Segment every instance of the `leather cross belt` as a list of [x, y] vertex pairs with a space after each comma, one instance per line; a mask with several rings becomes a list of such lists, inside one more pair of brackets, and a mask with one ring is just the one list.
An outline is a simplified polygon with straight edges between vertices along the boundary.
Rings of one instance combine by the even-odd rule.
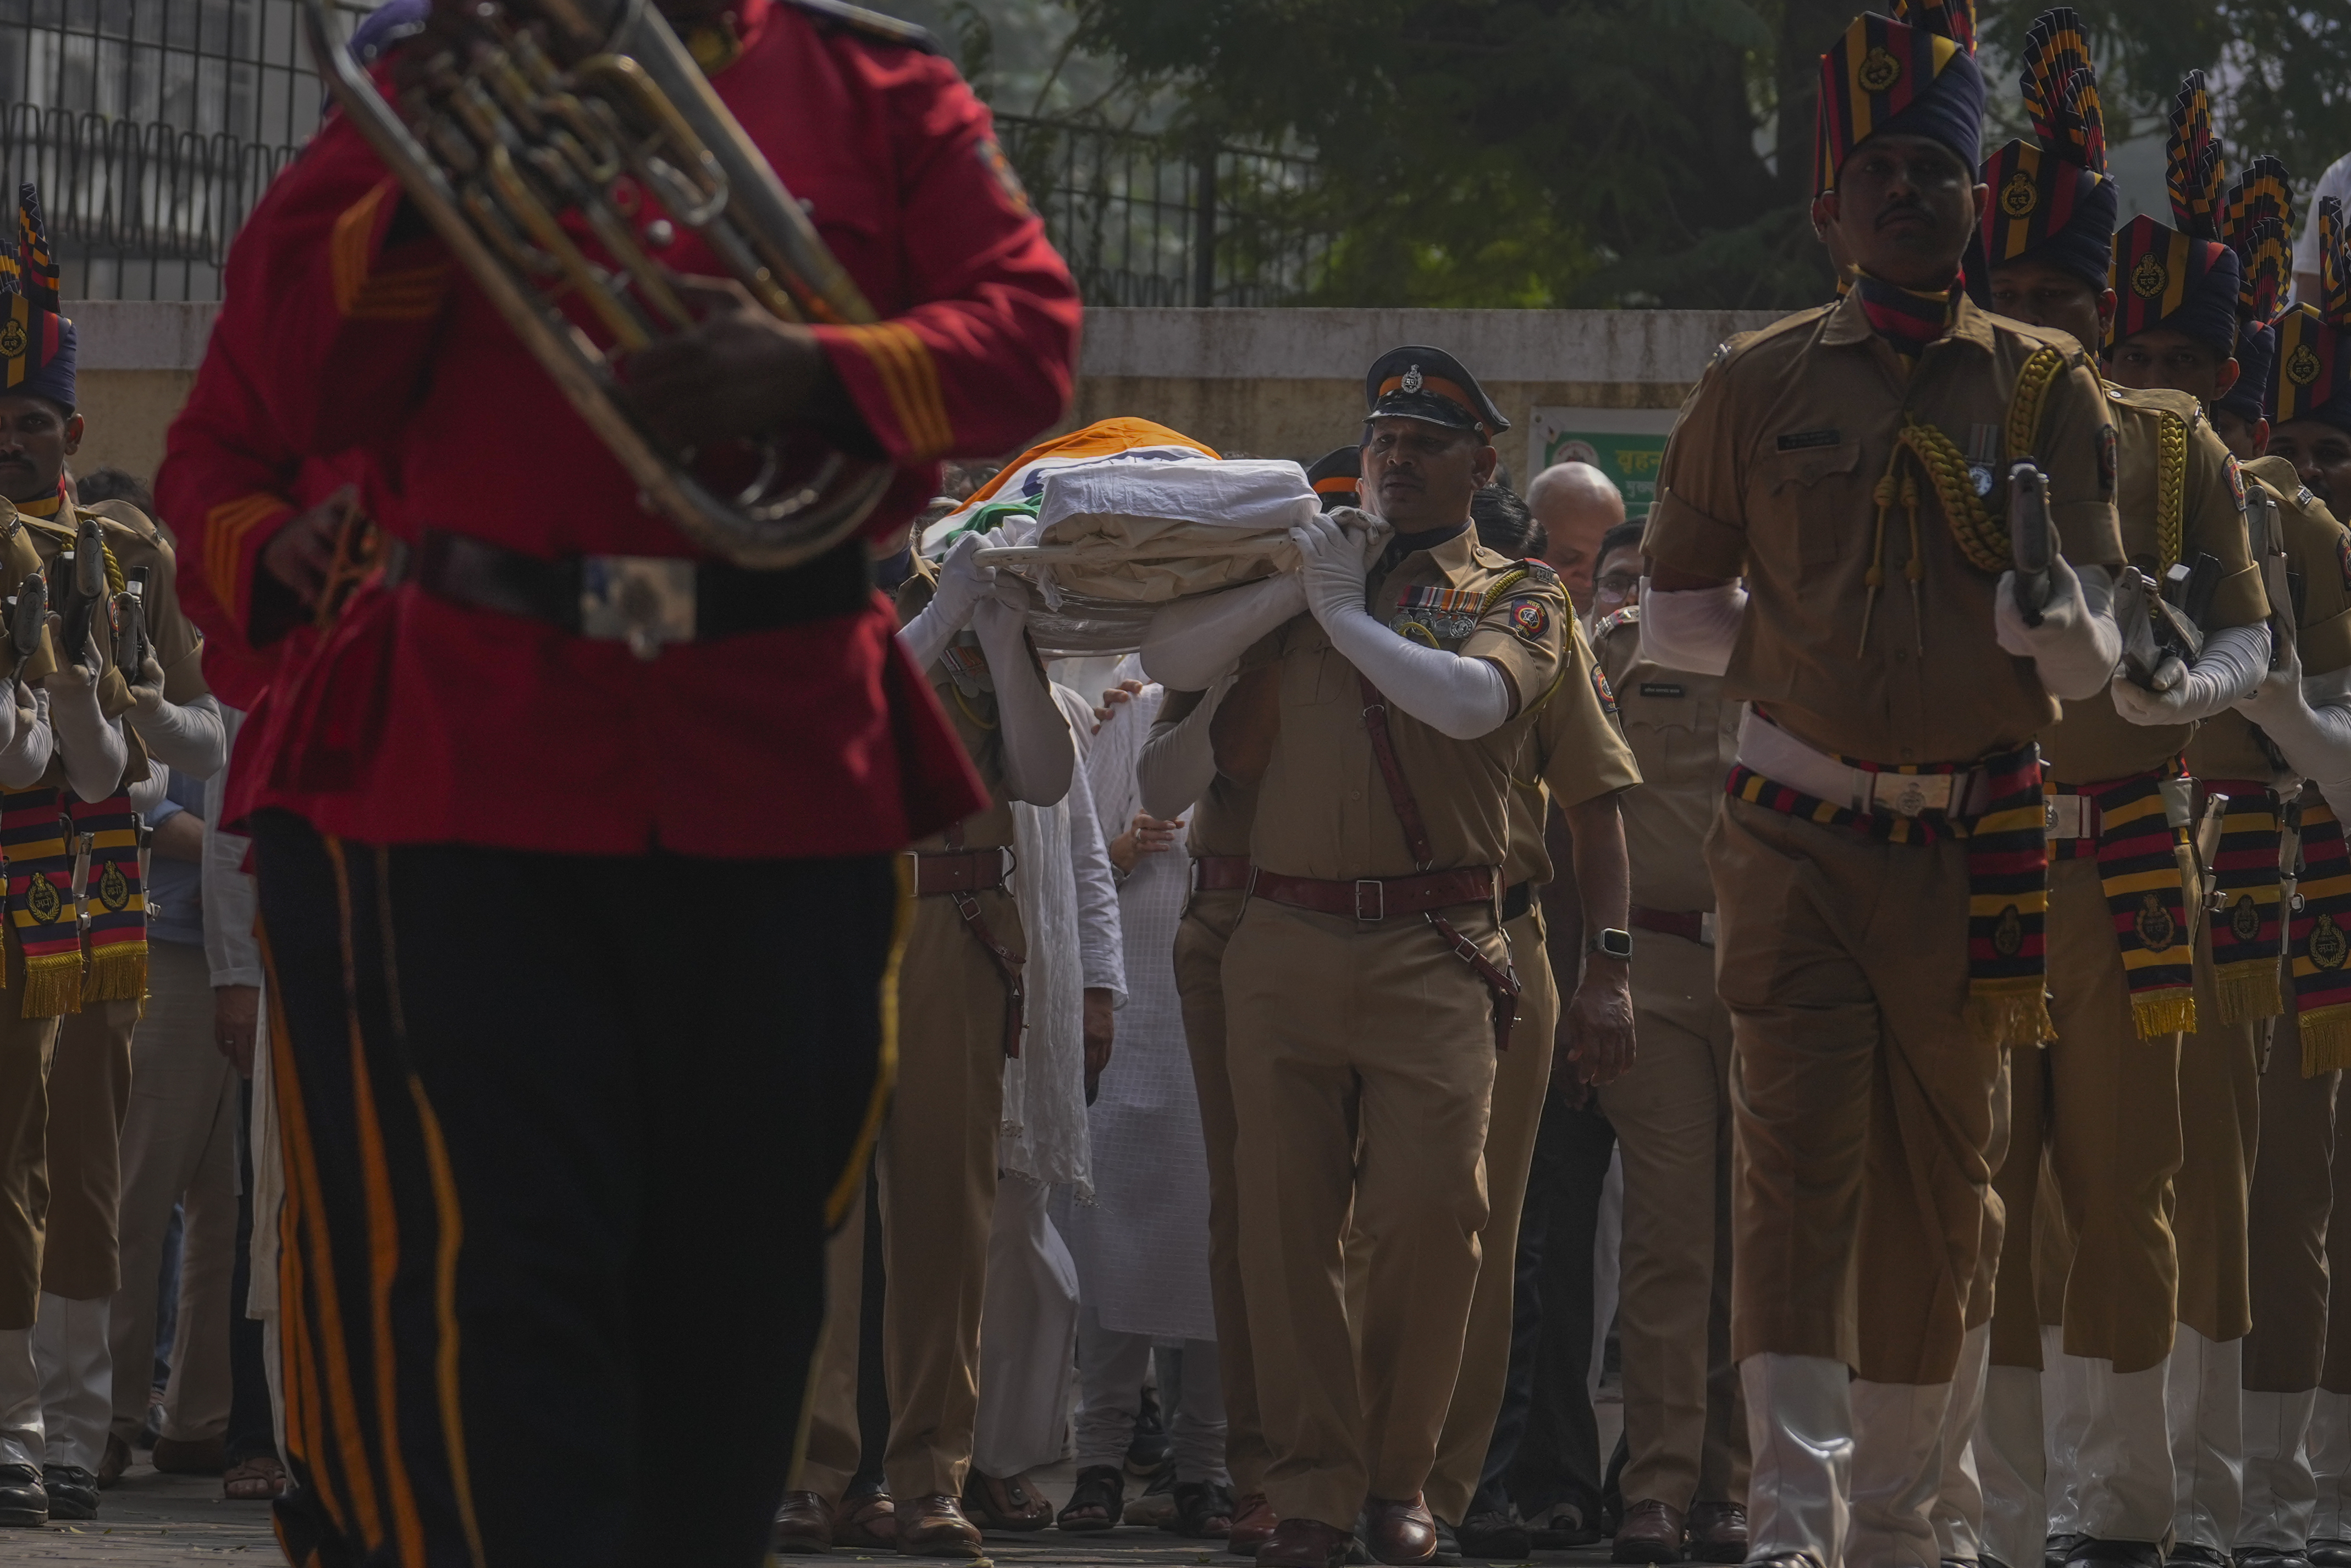
[[998, 848], [923, 852], [908, 852], [915, 861], [915, 893], [923, 896], [973, 893], [1003, 887], [1008, 883], [1013, 858], [1008, 849]]
[[1489, 866], [1379, 879], [1331, 880], [1293, 877], [1254, 869], [1248, 885], [1251, 896], [1305, 910], [1371, 923], [1393, 917], [1422, 915], [1447, 907], [1494, 901], [1497, 873]]
[[1196, 893], [1245, 890], [1249, 884], [1249, 862], [1246, 855], [1197, 856], [1192, 862], [1192, 892]]
[[1714, 915], [1705, 912], [1669, 912], [1633, 904], [1628, 913], [1628, 923], [1635, 928], [1676, 936], [1696, 944], [1711, 946], [1714, 939]]

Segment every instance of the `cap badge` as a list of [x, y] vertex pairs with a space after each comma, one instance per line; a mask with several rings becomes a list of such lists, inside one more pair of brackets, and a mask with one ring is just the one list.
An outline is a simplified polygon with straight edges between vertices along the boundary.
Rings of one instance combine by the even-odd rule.
[[23, 324], [12, 319], [0, 326], [0, 356], [13, 358], [25, 354], [28, 342], [28, 336]]
[[2152, 254], [2142, 256], [2134, 268], [2131, 277], [2131, 285], [2135, 292], [2144, 298], [2155, 298], [2164, 291], [2168, 282], [2168, 268]]
[[1405, 375], [1400, 379], [1399, 385], [1401, 391], [1406, 393], [1416, 393], [1421, 391], [1425, 380], [1417, 363], [1410, 366]]
[[1856, 74], [1856, 79], [1863, 89], [1874, 94], [1886, 92], [1900, 78], [1903, 68], [1899, 59], [1881, 45], [1872, 47]]
[[2320, 360], [2311, 346], [2305, 343], [2299, 346], [2289, 358], [2286, 367], [2287, 376], [2298, 385], [2308, 386], [2315, 381], [2322, 369]]
[[2001, 199], [2002, 210], [2012, 218], [2021, 218], [2032, 213], [2037, 205], [2039, 193], [2035, 183], [2026, 171], [2019, 169], [2003, 184]]

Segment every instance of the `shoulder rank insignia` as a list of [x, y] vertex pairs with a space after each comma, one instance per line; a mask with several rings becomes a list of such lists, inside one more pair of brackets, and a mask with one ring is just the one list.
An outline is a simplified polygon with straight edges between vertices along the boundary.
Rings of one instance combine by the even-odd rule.
[[1528, 578], [1535, 583], [1546, 586], [1554, 585], [1560, 580], [1557, 572], [1540, 558], [1527, 558], [1517, 564], [1524, 568]]
[[1436, 643], [1439, 640], [1458, 640], [1467, 637], [1474, 628], [1482, 601], [1479, 591], [1439, 587], [1408, 587], [1398, 591], [1397, 613], [1391, 619], [1391, 628], [1411, 640]]
[[1604, 618], [1593, 627], [1593, 640], [1596, 642], [1622, 626], [1637, 626], [1639, 622], [1639, 605], [1635, 603], [1625, 607]]

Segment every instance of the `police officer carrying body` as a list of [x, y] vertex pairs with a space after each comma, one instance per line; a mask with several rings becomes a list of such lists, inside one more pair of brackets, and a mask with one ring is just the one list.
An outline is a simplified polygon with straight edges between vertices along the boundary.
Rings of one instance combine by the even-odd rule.
[[[2201, 651], [2187, 664], [2167, 655], [2147, 685], [2117, 674], [2107, 691], [2071, 702], [2041, 738], [2051, 778], [2050, 986], [2056, 1040], [2043, 1058], [2013, 1060], [2009, 1149], [1998, 1182], [2011, 1222], [1994, 1312], [1991, 1358], [1999, 1373], [1976, 1450], [1986, 1495], [1988, 1552], [2005, 1563], [2040, 1548], [2074, 1561], [2155, 1564], [2172, 1520], [2174, 1477], [2165, 1415], [2180, 1256], [2169, 1222], [2172, 1179], [2181, 1166], [2179, 1036], [2196, 1026], [2194, 903], [2203, 899], [2186, 855], [2194, 801], [2179, 758], [2195, 726], [2252, 690], [2268, 662], [2267, 601], [2249, 552], [2236, 466], [2193, 398], [2174, 392], [2109, 390], [2117, 445], [2117, 514], [2127, 558], [2150, 579], [2210, 556], [2213, 586]], [[2010, 142], [1986, 163], [1984, 231], [1994, 309], [2098, 344], [2113, 312], [2114, 211], [2095, 84], [2078, 17], [2058, 9], [2035, 22], [2024, 62], [2024, 89], [2038, 143]], [[2060, 1372], [2055, 1387], [2079, 1391], [2080, 1443], [2052, 1446], [2051, 1517], [2040, 1529], [2042, 1427], [2025, 1417], [2035, 1364]], [[2032, 1216], [2045, 1151], [2073, 1259], [2063, 1281], [2035, 1279]], [[2238, 267], [2226, 246], [2207, 243], [2179, 262], [2180, 289], [2210, 274], [2199, 301], [2232, 317]], [[2043, 1319], [2035, 1300], [2061, 1304], [2062, 1331]]]
[[[1228, 1030], [1221, 970], [1224, 956], [1245, 902], [1256, 789], [1217, 768], [1209, 729], [1234, 679], [1227, 674], [1203, 692], [1170, 692], [1138, 763], [1142, 810], [1163, 820], [1190, 810], [1187, 846], [1192, 858], [1192, 889], [1177, 929], [1174, 958], [1198, 1101], [1209, 1176], [1209, 1260], [1226, 1422], [1226, 1459], [1237, 1502], [1228, 1551], [1253, 1560], [1277, 1522], [1265, 1491], [1269, 1458], [1240, 1264], [1238, 1179], [1236, 1160], [1238, 1122], [1227, 1048]], [[1326, 454], [1305, 470], [1324, 511], [1358, 506], [1361, 450], [1349, 444]]]
[[[2198, 1029], [2183, 1044], [2180, 1071], [2182, 1157], [2170, 1209], [2179, 1258], [2178, 1322], [2168, 1402], [2175, 1473], [2174, 1562], [2215, 1565], [2232, 1555], [2301, 1550], [2308, 1508], [2287, 1542], [2273, 1487], [2281, 1466], [2307, 1470], [2300, 1456], [2325, 1322], [2323, 1276], [2315, 1312], [2287, 1312], [2303, 1324], [2298, 1351], [2279, 1343], [2280, 1321], [2256, 1343], [2261, 1269], [2299, 1272], [2296, 1253], [2314, 1261], [2322, 1254], [2328, 1178], [2322, 1132], [2331, 1133], [2332, 1083], [2305, 1075], [2301, 1037], [2279, 962], [2286, 912], [2279, 858], [2304, 777], [2331, 759], [2302, 685], [2351, 664], [2351, 622], [2344, 622], [2343, 528], [2319, 507], [2303, 505], [2289, 465], [2260, 456], [2261, 402], [2269, 375], [2270, 319], [2288, 275], [2291, 200], [2283, 166], [2261, 159], [2228, 188], [2201, 72], [2185, 81], [2170, 120], [2171, 226], [2138, 216], [2116, 235], [2110, 375], [2125, 387], [2169, 389], [2197, 398], [2243, 468], [2252, 547], [2277, 596], [2275, 631], [2288, 635], [2255, 692], [2199, 725], [2185, 756], [2205, 800], [2228, 801], [2199, 941]], [[2273, 1213], [2255, 1221], [2248, 1207], [2257, 1150], [2272, 1174]], [[2250, 359], [2252, 399], [2224, 422], [2225, 399], [2246, 384]], [[2251, 1248], [2248, 1225], [2270, 1229], [2268, 1248]], [[2270, 1287], [2272, 1300], [2308, 1295], [2282, 1281]], [[2273, 1127], [2263, 1108], [2273, 1100], [2286, 1114]], [[2299, 584], [2299, 610], [2285, 587]]]
[[1744, 705], [1724, 695], [1722, 677], [1658, 665], [1642, 654], [1639, 526], [1631, 523], [1604, 540], [1598, 580], [1635, 580], [1625, 606], [1596, 619], [1593, 644], [1641, 770], [1642, 784], [1623, 799], [1637, 944], [1632, 975], [1642, 1052], [1631, 1071], [1599, 1092], [1600, 1105], [1616, 1129], [1623, 1159], [1625, 1210], [1619, 1311], [1628, 1458], [1622, 1482], [1626, 1511], [1614, 1549], [1616, 1561], [1677, 1562], [1685, 1542], [1700, 1561], [1738, 1561], [1745, 1554], [1743, 1519], [1749, 1466], [1746, 1420], [1729, 1353], [1730, 1257], [1731, 1019], [1714, 986], [1715, 893], [1701, 848], [1734, 758]]
[[[1499, 1057], [1484, 1155], [1489, 1217], [1479, 1233], [1479, 1263], [1458, 1377], [1426, 1493], [1445, 1550], [1482, 1557], [1523, 1557], [1532, 1547], [1524, 1527], [1503, 1522], [1499, 1536], [1468, 1532], [1510, 1372], [1518, 1236], [1537, 1141], [1561, 1056], [1576, 1085], [1564, 1093], [1586, 1096], [1597, 1053], [1621, 1024], [1604, 1011], [1614, 996], [1606, 985], [1576, 988], [1563, 1009], [1558, 977], [1583, 975], [1575, 931], [1621, 922], [1614, 900], [1631, 884], [1617, 804], [1643, 778], [1614, 719], [1614, 704], [1580, 623], [1571, 620], [1563, 651], [1569, 664], [1551, 699], [1541, 704], [1510, 777], [1509, 849], [1503, 863], [1503, 924], [1522, 995], [1510, 1048]], [[1524, 539], [1505, 549], [1489, 507], [1500, 493], [1488, 486], [1472, 500], [1481, 540], [1504, 556], [1524, 553]], [[1546, 838], [1554, 805], [1569, 829], [1573, 874], [1561, 879]], [[1595, 965], [1590, 977], [1606, 983], [1612, 971]]]
[[[1988, 1158], [2003, 1049], [2042, 1040], [2043, 812], [2034, 736], [2057, 716], [2056, 699], [2102, 694], [2117, 655], [2107, 572], [2123, 556], [2113, 517], [2110, 423], [2092, 368], [2070, 340], [1982, 313], [1957, 286], [1978, 217], [1982, 78], [1959, 39], [1865, 15], [1822, 58], [1822, 214], [1855, 277], [1845, 298], [1736, 342], [1706, 371], [1670, 437], [1644, 547], [1653, 564], [1640, 620], [1644, 653], [1662, 667], [1726, 674], [1725, 695], [1753, 704], [1708, 856], [1717, 894], [1717, 984], [1733, 1019], [1736, 1184], [1731, 1333], [1750, 1429], [1750, 1562], [1930, 1564], [1939, 1554], [1931, 1510], [1991, 1196]], [[2043, 469], [2062, 547], [2043, 604], [2020, 607], [2004, 528], [2008, 465], [2030, 457]]]
[[[1384, 356], [1368, 375], [1364, 492], [1395, 537], [1369, 560], [1361, 515], [1300, 527], [1297, 576], [1162, 608], [1142, 656], [1154, 679], [1201, 690], [1247, 651], [1211, 732], [1217, 769], [1259, 785], [1249, 899], [1223, 963], [1231, 1075], [1238, 1119], [1242, 1269], [1270, 1462], [1266, 1490], [1280, 1521], [1258, 1561], [1288, 1568], [1342, 1563], [1362, 1514], [1373, 1555], [1386, 1563], [1426, 1563], [1439, 1548], [1423, 1497], [1457, 1377], [1487, 1211], [1482, 1164], [1497, 1051], [1507, 1046], [1520, 993], [1500, 925], [1510, 775], [1540, 706], [1567, 691], [1567, 600], [1552, 571], [1481, 552], [1468, 533], [1470, 496], [1491, 476], [1501, 415], [1451, 356], [1415, 347]], [[1580, 1006], [1597, 1018], [1621, 1009], [1623, 1029], [1587, 1041], [1587, 1071], [1613, 1076], [1632, 1044], [1620, 958], [1593, 960]], [[1350, 1216], [1369, 1250], [1362, 1321], [1350, 1326], [1339, 1268]], [[1617, 831], [1612, 796], [1601, 798], [1586, 831]], [[1617, 950], [1629, 944], [1605, 905], [1593, 912]]]
[[[162, 764], [206, 778], [225, 761], [225, 726], [202, 675], [201, 639], [178, 602], [175, 554], [150, 518], [122, 500], [77, 509], [63, 490], [63, 465], [82, 438], [69, 351], [0, 398], [0, 419], [21, 437], [14, 461], [0, 447], [0, 487], [51, 586], [51, 605], [61, 603], [66, 586], [59, 558], [99, 541], [110, 607], [132, 575], [143, 584], [139, 614], [146, 635], [141, 670], [119, 667], [110, 608], [94, 616], [101, 708], [137, 737], [118, 786], [99, 800], [67, 803], [79, 884], [72, 892], [84, 925], [70, 995], [48, 989], [64, 1014], [48, 1082], [48, 1210], [35, 1351], [45, 1382], [45, 1482], [52, 1519], [92, 1519], [112, 1413], [109, 1307], [120, 1283], [118, 1212], [122, 1185], [120, 1138], [131, 1092], [132, 1037], [147, 991], [144, 891], [137, 818], [162, 800]], [[35, 318], [61, 308], [35, 188], [26, 184], [19, 194], [21, 297]]]
[[[2241, 1416], [2245, 1455], [2242, 1510], [2234, 1547], [2240, 1563], [2277, 1568], [2304, 1557], [2338, 1568], [2351, 1558], [2351, 1338], [2345, 1227], [2330, 1220], [2344, 1207], [2337, 1121], [2341, 1069], [2351, 1064], [2351, 999], [2342, 982], [2345, 948], [2325, 934], [2351, 915], [2343, 827], [2333, 802], [2351, 794], [2351, 538], [2311, 481], [2323, 476], [2273, 450], [2273, 430], [2291, 423], [2303, 442], [2284, 444], [2306, 461], [2317, 447], [2311, 434], [2351, 428], [2351, 264], [2339, 212], [2317, 218], [2325, 294], [2272, 318], [2290, 210], [2281, 188], [2244, 237], [2266, 287], [2242, 299], [2247, 319], [2237, 355], [2245, 373], [2221, 394], [2215, 413], [2253, 486], [2278, 510], [2294, 573], [2294, 660], [2281, 660], [2242, 710], [2301, 779], [2297, 903], [2286, 951], [2287, 996], [2261, 1081], [2259, 1147], [2249, 1200], [2251, 1331], [2244, 1343]], [[2229, 217], [2255, 205], [2232, 190]], [[2257, 161], [2243, 183], [2253, 186], [2266, 161]]]
[[[988, 809], [916, 845], [914, 860], [916, 901], [898, 980], [899, 1081], [876, 1146], [886, 1272], [905, 1284], [884, 1296], [882, 1348], [893, 1419], [883, 1462], [899, 1551], [916, 1555], [978, 1556], [982, 1536], [960, 1507], [977, 1411], [978, 1338], [998, 1169], [1004, 1061], [1017, 1051], [1025, 1024], [1026, 936], [1011, 886], [1014, 800], [1048, 807], [1067, 794], [1075, 764], [1074, 739], [1026, 635], [1016, 587], [998, 597], [995, 572], [971, 560], [989, 537], [967, 533], [936, 566], [914, 550], [897, 597], [903, 647], [928, 677], [991, 801]], [[777, 1521], [779, 1546], [820, 1550], [833, 1544], [843, 1492], [860, 1466], [855, 1396], [862, 1270], [837, 1269], [827, 1295], [831, 1331], [817, 1374], [809, 1458]]]

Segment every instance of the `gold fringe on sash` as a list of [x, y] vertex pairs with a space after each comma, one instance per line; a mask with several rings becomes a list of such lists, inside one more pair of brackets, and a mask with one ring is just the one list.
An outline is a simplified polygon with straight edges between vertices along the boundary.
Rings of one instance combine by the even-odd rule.
[[26, 960], [26, 982], [20, 1016], [27, 1019], [48, 1018], [81, 1011], [83, 956], [78, 946], [73, 952], [29, 957]]
[[88, 977], [83, 986], [83, 996], [89, 1001], [125, 1000], [143, 1001], [147, 992], [149, 946], [145, 941], [115, 944], [99, 949], [91, 955]]

